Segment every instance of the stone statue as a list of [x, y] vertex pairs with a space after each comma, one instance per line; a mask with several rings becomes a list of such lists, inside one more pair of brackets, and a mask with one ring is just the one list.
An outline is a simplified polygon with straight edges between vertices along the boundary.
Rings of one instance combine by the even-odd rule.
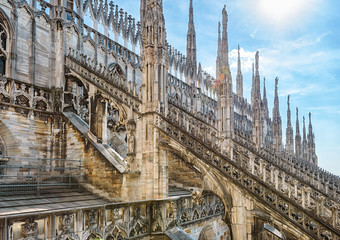
[[135, 152], [135, 137], [133, 133], [130, 133], [128, 141], [128, 154], [134, 154]]

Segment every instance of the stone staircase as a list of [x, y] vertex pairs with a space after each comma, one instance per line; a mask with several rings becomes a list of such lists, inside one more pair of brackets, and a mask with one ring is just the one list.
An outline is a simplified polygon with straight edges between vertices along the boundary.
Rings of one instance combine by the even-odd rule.
[[76, 114], [72, 112], [64, 112], [63, 114], [77, 129], [82, 135], [86, 137], [88, 141], [90, 141], [93, 146], [120, 172], [121, 173], [125, 172], [126, 164], [123, 159], [113, 148], [108, 145], [95, 142], [89, 133], [89, 127], [86, 122], [85, 122]]

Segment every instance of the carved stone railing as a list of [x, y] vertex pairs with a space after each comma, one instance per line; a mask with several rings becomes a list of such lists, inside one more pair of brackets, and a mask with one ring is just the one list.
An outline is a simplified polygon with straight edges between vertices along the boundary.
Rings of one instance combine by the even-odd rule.
[[39, 87], [35, 85], [10, 78], [4, 76], [0, 76], [0, 103], [4, 105], [12, 106], [20, 108], [24, 112], [28, 112], [33, 110], [36, 112], [53, 112], [54, 110], [56, 92], [46, 88]]
[[[213, 99], [206, 95], [202, 93], [200, 89], [189, 85], [180, 80], [174, 76], [168, 74], [168, 88], [170, 89], [168, 98], [169, 102], [184, 111], [196, 118], [215, 128], [217, 127], [217, 111], [216, 113], [217, 106], [217, 102]], [[200, 104], [205, 106], [204, 112], [200, 109], [198, 109], [198, 101]], [[187, 98], [191, 101], [186, 101]]]
[[[266, 156], [259, 157], [258, 150], [254, 144], [248, 140], [237, 135], [234, 136], [234, 150], [235, 154], [232, 158], [234, 162], [242, 163], [238, 156], [239, 150], [237, 145], [243, 146], [242, 155], [246, 156], [241, 160], [246, 162], [246, 165], [250, 174], [258, 173], [253, 171], [250, 166], [253, 166], [253, 169], [261, 169], [261, 174], [263, 168], [257, 160], [250, 159], [248, 152], [250, 152], [258, 158], [260, 158], [263, 163], [268, 169], [267, 177], [272, 187], [278, 190], [283, 194], [290, 198], [302, 207], [314, 210], [314, 212], [317, 212], [317, 208], [321, 198], [325, 198], [322, 202], [322, 206], [325, 210], [324, 217], [330, 221], [332, 214], [332, 209], [334, 205], [338, 204], [339, 200], [335, 196], [335, 194], [329, 195], [323, 189], [315, 187], [299, 175], [301, 171], [292, 167], [287, 169], [289, 165], [285, 165], [277, 159], [276, 161], [267, 160]], [[219, 149], [218, 138], [218, 134], [217, 130], [204, 123], [197, 120], [189, 113], [176, 106], [169, 105], [169, 114], [167, 118], [181, 129], [187, 132], [194, 137], [213, 149]], [[296, 181], [298, 182], [296, 194], [292, 194], [293, 189]], [[274, 180], [274, 176], [277, 171], [278, 176], [276, 183]], [[259, 178], [263, 179], [262, 174]], [[283, 169], [282, 165], [286, 166]], [[292, 168], [296, 171], [291, 171]]]
[[[94, 33], [98, 33], [98, 40], [105, 38], [106, 39], [105, 43], [109, 43], [109, 39], [93, 29], [89, 26], [82, 24], [83, 21], [82, 16], [88, 8], [92, 9], [94, 14], [93, 18], [105, 27], [112, 29], [116, 35], [121, 35], [123, 39], [130, 42], [134, 45], [142, 42], [141, 35], [141, 25], [130, 15], [111, 1], [101, 2], [101, 4], [94, 3], [93, 1], [76, 0], [74, 6], [65, 7], [52, 5], [49, 1], [40, 0], [36, 1], [26, 0], [19, 4], [19, 7], [27, 2], [27, 7], [33, 12], [42, 13], [51, 18], [59, 18], [64, 20], [65, 24], [72, 22], [77, 27], [84, 27], [87, 33], [93, 32]], [[83, 30], [77, 29], [79, 33]], [[103, 45], [106, 46], [103, 40]]]
[[201, 119], [196, 118], [191, 114], [185, 111], [179, 107], [175, 105], [171, 104], [169, 104], [168, 118], [170, 119], [179, 126], [183, 129], [184, 129], [192, 135], [209, 145], [211, 145], [215, 147], [217, 147], [218, 132], [217, 129], [208, 124], [204, 121], [201, 121]]
[[[317, 239], [321, 239], [329, 235], [334, 239], [340, 239], [339, 210], [336, 204], [332, 205], [331, 210], [331, 218], [323, 217], [327, 214], [325, 210], [325, 204], [322, 197], [318, 203], [307, 208], [306, 203], [309, 199], [301, 203], [291, 196], [277, 189], [267, 182], [265, 178], [261, 178], [255, 174], [249, 161], [234, 162], [211, 147], [194, 137], [189, 133], [179, 128], [175, 123], [172, 123], [160, 116], [155, 123], [164, 134], [174, 139], [184, 147], [188, 151], [220, 172], [220, 174], [228, 179], [236, 185], [245, 190], [252, 196], [260, 202], [270, 207], [275, 211], [298, 227], [312, 238]], [[304, 195], [303, 199], [308, 197]], [[276, 171], [275, 177], [278, 175]]]
[[[110, 203], [93, 207], [80, 209], [68, 209], [51, 211], [47, 212], [31, 213], [22, 217], [8, 215], [6, 217], [10, 222], [9, 228], [13, 224], [22, 222], [21, 227], [14, 231], [21, 231], [26, 237], [30, 227], [29, 235], [30, 239], [36, 239], [38, 232], [39, 224], [44, 223], [41, 219], [55, 219], [52, 221], [59, 221], [61, 229], [52, 229], [56, 227], [52, 224], [44, 226], [44, 239], [68, 239], [87, 239], [91, 236], [103, 239], [139, 239], [151, 235], [161, 235], [176, 226], [183, 227], [188, 224], [193, 225], [210, 219], [216, 217], [223, 217], [225, 210], [223, 203], [217, 196], [206, 192], [202, 195], [175, 197], [159, 200], [131, 202], [125, 203]], [[0, 216], [0, 223], [4, 216]], [[84, 221], [76, 221], [81, 218]], [[40, 231], [39, 237], [43, 236]]]
[[74, 73], [78, 75], [101, 90], [105, 93], [114, 98], [120, 102], [130, 107], [133, 107], [136, 111], [140, 111], [141, 101], [141, 89], [139, 89], [139, 93], [137, 93], [137, 85], [135, 84], [131, 87], [131, 83], [127, 83], [126, 79], [116, 74], [111, 74], [106, 68], [102, 66], [98, 66], [94, 63], [85, 58], [87, 57], [74, 51], [75, 50], [70, 49], [69, 54], [65, 58], [65, 66], [70, 70], [71, 74]]
[[315, 195], [323, 195], [327, 199], [338, 202], [340, 201], [340, 186], [339, 177], [334, 175], [330, 175], [333, 181], [332, 184], [320, 177], [320, 172], [322, 172], [319, 167], [311, 164], [308, 164], [293, 158], [289, 159], [277, 155], [273, 153], [275, 151], [271, 151], [264, 148], [258, 150], [253, 143], [246, 139], [236, 134], [233, 139], [236, 143], [249, 150], [256, 156], [264, 160], [266, 160], [267, 164], [276, 166], [280, 171], [284, 171], [287, 175], [289, 175], [305, 185], [313, 189], [318, 193]]

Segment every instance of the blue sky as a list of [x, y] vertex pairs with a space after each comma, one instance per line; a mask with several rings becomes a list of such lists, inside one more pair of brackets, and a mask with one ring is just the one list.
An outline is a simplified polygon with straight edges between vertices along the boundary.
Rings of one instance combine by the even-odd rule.
[[[197, 39], [198, 58], [204, 69], [214, 75], [217, 46], [217, 25], [221, 18], [221, 10], [226, 3], [229, 17], [228, 29], [229, 39], [230, 63], [233, 76], [233, 83], [235, 88], [237, 45], [241, 45], [242, 69], [244, 76], [244, 95], [250, 100], [251, 78], [251, 66], [256, 51], [260, 51], [260, 72], [261, 78], [266, 77], [267, 96], [269, 101], [269, 107], [272, 111], [274, 94], [274, 78], [279, 76], [280, 107], [283, 125], [283, 135], [285, 135], [286, 124], [287, 94], [291, 94], [292, 121], [295, 135], [295, 108], [299, 107], [300, 129], [302, 133], [302, 118], [303, 114], [308, 120], [308, 112], [312, 112], [312, 120], [316, 141], [316, 149], [319, 160], [319, 166], [340, 176], [340, 16], [337, 12], [340, 8], [340, 0], [219, 0], [194, 0], [194, 16]], [[163, 0], [168, 42], [185, 54], [189, 0]], [[139, 0], [118, 0], [114, 2], [139, 20]]]

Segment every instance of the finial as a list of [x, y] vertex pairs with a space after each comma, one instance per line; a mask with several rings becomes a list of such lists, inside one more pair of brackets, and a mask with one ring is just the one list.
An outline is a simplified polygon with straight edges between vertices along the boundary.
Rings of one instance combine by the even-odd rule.
[[259, 69], [259, 51], [257, 51], [255, 55], [255, 66], [257, 72]]
[[288, 97], [287, 102], [289, 108], [290, 105], [290, 95], [288, 95]]
[[193, 0], [190, 0], [189, 15], [189, 24], [193, 24]]
[[278, 86], [278, 82], [279, 78], [277, 76], [275, 79], [275, 90], [277, 91]]

